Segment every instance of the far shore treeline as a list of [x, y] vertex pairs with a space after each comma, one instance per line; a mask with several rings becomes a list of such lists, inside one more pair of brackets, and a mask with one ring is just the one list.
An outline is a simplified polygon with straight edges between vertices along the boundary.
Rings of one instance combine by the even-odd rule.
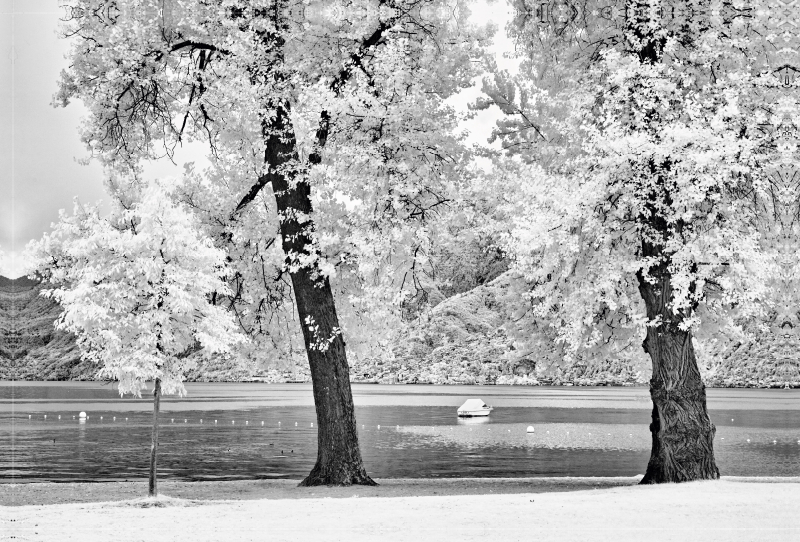
[[[445, 299], [433, 311], [432, 324], [423, 335], [419, 330], [399, 339], [393, 351], [404, 351], [404, 355], [393, 360], [369, 357], [354, 360], [350, 381], [389, 384], [440, 384], [610, 386], [645, 386], [649, 380], [649, 360], [642, 355], [639, 359], [609, 359], [604, 366], [578, 366], [563, 372], [555, 365], [548, 367], [547, 358], [554, 346], [514, 361], [507, 361], [511, 343], [502, 331], [502, 308], [489, 309], [486, 297], [494, 294], [491, 283]], [[61, 307], [53, 300], [39, 296], [40, 282], [25, 277], [10, 279], [0, 276], [0, 326], [4, 331], [0, 348], [0, 380], [94, 381], [99, 367], [82, 359], [73, 334], [54, 329], [53, 323], [61, 313]], [[712, 387], [783, 388], [787, 385], [800, 389], [800, 382], [792, 379], [792, 371], [798, 371], [789, 358], [800, 346], [796, 335], [779, 329], [756, 340], [728, 345], [724, 351], [705, 354], [698, 359], [706, 385]], [[302, 358], [294, 363], [267, 358], [250, 365], [222, 361], [195, 369], [186, 377], [188, 382], [311, 382], [306, 363]], [[475, 324], [482, 316], [484, 325]], [[475, 303], [482, 305], [476, 311]]]

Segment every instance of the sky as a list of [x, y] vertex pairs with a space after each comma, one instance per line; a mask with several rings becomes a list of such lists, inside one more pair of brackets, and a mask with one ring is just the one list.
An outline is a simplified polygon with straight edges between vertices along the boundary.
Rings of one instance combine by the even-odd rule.
[[[93, 160], [88, 164], [78, 163], [89, 156], [80, 138], [78, 128], [87, 111], [78, 100], [63, 109], [51, 105], [61, 70], [67, 67], [68, 41], [58, 37], [59, 19], [64, 13], [59, 0], [0, 0], [0, 249], [5, 255], [0, 266], [0, 274], [14, 279], [23, 274], [20, 255], [29, 241], [40, 238], [57, 219], [60, 208], [71, 212], [75, 197], [85, 203], [109, 199], [104, 193], [102, 168]], [[471, 7], [476, 20], [494, 20], [502, 28], [507, 16], [507, 4], [502, 1], [481, 0]], [[182, 160], [197, 158], [190, 151], [178, 156], [178, 166], [165, 159], [145, 166], [145, 177], [177, 175], [182, 171]], [[486, 112], [468, 126], [474, 133], [487, 134], [493, 121], [492, 113]], [[506, 48], [501, 39], [497, 50]]]

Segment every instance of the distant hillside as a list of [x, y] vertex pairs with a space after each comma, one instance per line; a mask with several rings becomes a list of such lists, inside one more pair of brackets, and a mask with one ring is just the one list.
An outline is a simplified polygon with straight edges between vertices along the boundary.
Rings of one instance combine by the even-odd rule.
[[[94, 364], [81, 359], [80, 352], [74, 335], [55, 329], [54, 323], [62, 311], [60, 305], [53, 300], [39, 295], [43, 287], [37, 281], [26, 278], [10, 279], [0, 276], [0, 380], [93, 380], [99, 368]], [[211, 360], [205, 360], [197, 356], [197, 366], [187, 374], [186, 381], [236, 381], [249, 380], [254, 370], [252, 364], [216, 356]]]
[[[447, 298], [433, 308], [426, 317], [395, 340], [381, 357], [351, 357], [351, 379], [355, 382], [473, 384], [646, 385], [650, 377], [650, 360], [637, 344], [623, 355], [582, 360], [570, 366], [562, 364], [562, 350], [542, 333], [534, 334], [523, 325], [518, 325], [521, 302], [520, 283], [508, 272], [485, 284]], [[98, 368], [82, 360], [73, 335], [54, 330], [53, 323], [62, 310], [55, 301], [39, 296], [41, 285], [26, 278], [11, 280], [0, 276], [0, 379], [37, 380], [92, 380]], [[770, 331], [747, 341], [697, 341], [698, 364], [707, 386], [716, 387], [800, 387], [800, 318], [786, 310], [770, 323]], [[255, 372], [265, 373], [256, 378], [272, 381], [309, 380], [308, 365], [298, 357], [296, 365], [276, 367], [264, 361], [264, 351], [257, 348], [248, 355], [243, 354], [236, 360], [216, 356], [211, 360], [197, 359], [198, 365], [187, 373], [186, 381], [252, 381]]]
[[[355, 381], [390, 383], [474, 384], [642, 385], [647, 385], [651, 375], [651, 362], [640, 346], [641, 339], [636, 339], [630, 348], [614, 356], [597, 355], [570, 365], [563, 363], [561, 349], [546, 334], [515, 324], [524, 310], [519, 281], [510, 273], [505, 273], [490, 282], [444, 300], [433, 308], [425, 318], [396, 340], [383, 356], [353, 360], [351, 378]], [[770, 329], [746, 341], [734, 341], [725, 339], [696, 341], [698, 364], [705, 383], [710, 387], [800, 387], [800, 320], [787, 310], [767, 324]]]
[[0, 354], [0, 379], [31, 380], [91, 380], [97, 369], [91, 364], [80, 359], [80, 353], [72, 334], [56, 330], [53, 324], [62, 310], [55, 301], [40, 296], [41, 287], [38, 282], [27, 278], [11, 279], [0, 277]]

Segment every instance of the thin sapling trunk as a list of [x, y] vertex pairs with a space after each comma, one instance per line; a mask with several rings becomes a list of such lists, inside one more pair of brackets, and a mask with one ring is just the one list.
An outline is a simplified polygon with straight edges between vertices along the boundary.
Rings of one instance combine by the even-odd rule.
[[156, 378], [153, 391], [154, 398], [153, 421], [150, 459], [149, 470], [149, 497], [155, 497], [158, 495], [156, 471], [157, 467], [158, 434], [159, 432], [159, 416], [161, 392], [161, 382], [159, 378]]

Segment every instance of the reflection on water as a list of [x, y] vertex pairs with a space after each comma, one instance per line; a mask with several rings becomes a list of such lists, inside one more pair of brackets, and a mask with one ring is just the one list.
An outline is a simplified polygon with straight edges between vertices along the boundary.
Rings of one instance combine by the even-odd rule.
[[[649, 405], [631, 408], [627, 401], [642, 390], [626, 390], [609, 400], [609, 389], [592, 396], [592, 391], [578, 390], [577, 396], [591, 400], [601, 396], [606, 408], [572, 408], [535, 405], [537, 400], [553, 404], [545, 389], [525, 395], [526, 390], [500, 390], [491, 400], [496, 409], [488, 418], [456, 418], [455, 409], [472, 390], [448, 386], [448, 396], [429, 395], [411, 387], [406, 395], [398, 394], [404, 387], [398, 386], [383, 394], [379, 386], [355, 388], [360, 441], [368, 472], [374, 477], [555, 476], [629, 476], [643, 473], [650, 453]], [[120, 399], [114, 390], [61, 384], [57, 386], [16, 387], [30, 402], [9, 404], [0, 413], [0, 479], [109, 480], [146, 477], [151, 423], [150, 399], [143, 399], [141, 403]], [[266, 393], [254, 402], [247, 385], [226, 385], [195, 395], [197, 402], [177, 401], [162, 416], [159, 468], [161, 477], [189, 480], [267, 478], [300, 478], [309, 472], [316, 458], [316, 421], [313, 407], [298, 405], [309, 391], [303, 388], [278, 388], [284, 406], [270, 406]], [[714, 446], [722, 475], [785, 476], [800, 474], [800, 413], [784, 395], [778, 403], [791, 409], [711, 409], [711, 416], [718, 429]], [[416, 396], [416, 406], [380, 406], [388, 402], [403, 403]], [[90, 419], [84, 423], [72, 417], [86, 409]], [[748, 408], [759, 397], [747, 393]], [[559, 390], [561, 404], [568, 404], [568, 397]], [[528, 406], [502, 406], [503, 400]], [[490, 396], [485, 387], [476, 396]], [[536, 427], [533, 434], [525, 432], [528, 425]], [[438, 406], [444, 396], [449, 406]]]

